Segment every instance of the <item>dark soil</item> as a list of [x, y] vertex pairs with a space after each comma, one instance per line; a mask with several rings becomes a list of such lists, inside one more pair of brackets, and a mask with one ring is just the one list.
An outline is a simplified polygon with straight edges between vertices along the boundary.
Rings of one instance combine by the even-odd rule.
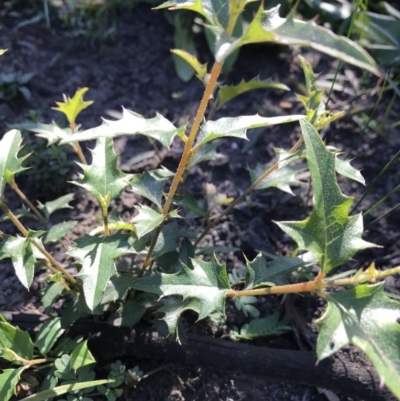
[[[15, 18], [7, 14], [1, 19], [0, 48], [10, 49], [1, 59], [2, 72], [35, 73], [28, 85], [31, 101], [16, 97], [0, 104], [1, 131], [9, 124], [21, 123], [34, 114], [43, 122], [54, 120], [64, 124], [60, 114], [51, 109], [64, 93], [71, 97], [79, 87], [90, 87], [85, 99], [95, 100], [95, 104], [80, 114], [79, 121], [85, 129], [99, 125], [107, 110], [119, 110], [123, 106], [151, 118], [158, 112], [178, 125], [193, 117], [202, 94], [202, 84], [195, 79], [185, 84], [176, 76], [170, 51], [173, 46], [173, 26], [169, 25], [162, 12], [151, 11], [148, 6], [138, 6], [131, 12], [118, 15], [115, 40], [98, 44], [87, 40], [70, 38], [67, 31], [59, 28], [47, 29], [42, 22], [16, 28], [25, 14]], [[129, 399], [140, 401], [223, 400], [270, 401], [351, 400], [346, 396], [330, 393], [325, 395], [317, 388], [286, 382], [279, 383], [235, 372], [219, 372], [200, 367], [173, 366], [148, 378], [130, 392]], [[290, 255], [294, 248], [293, 242], [279, 230], [272, 220], [301, 220], [309, 214], [311, 202], [307, 187], [296, 187], [294, 197], [275, 191], [256, 191], [250, 201], [240, 205], [204, 238], [203, 244], [233, 246], [242, 250], [219, 256], [232, 269], [243, 263], [243, 251], [248, 258], [253, 258], [259, 250], [282, 255]], [[296, 55], [300, 50], [266, 46], [249, 46], [244, 49], [226, 81], [234, 83], [260, 75], [262, 79], [270, 77], [291, 87], [289, 92], [259, 90], [235, 99], [214, 117], [260, 114], [266, 116], [303, 113], [295, 95], [296, 83], [303, 83], [301, 68]], [[271, 161], [274, 157], [273, 146], [289, 149], [299, 136], [299, 129], [295, 123], [258, 131], [254, 144], [243, 152], [247, 144], [235, 139], [221, 143], [217, 151], [226, 157], [194, 167], [187, 181], [188, 188], [197, 196], [202, 196], [202, 183], [212, 183], [228, 197], [237, 197], [250, 185], [247, 167]], [[380, 135], [369, 129], [363, 131], [349, 116], [332, 125], [324, 134], [329, 144], [350, 153], [354, 166], [361, 169], [368, 185], [400, 147], [400, 129], [384, 129]], [[292, 296], [283, 305], [278, 298], [261, 298], [257, 306], [264, 317], [278, 310], [291, 316], [292, 333], [257, 341], [256, 345], [287, 349], [315, 350], [316, 336], [315, 320], [324, 311], [324, 304], [312, 297]], [[364, 239], [383, 246], [358, 253], [348, 268], [366, 266], [374, 259], [380, 270], [400, 264], [400, 254], [397, 244], [400, 238], [400, 214], [395, 211], [366, 230]], [[48, 173], [47, 162], [56, 171], [65, 167], [65, 180], [71, 180], [77, 169], [70, 167], [71, 154], [59, 165], [52, 154], [40, 143], [33, 144], [32, 134], [25, 134], [27, 146], [33, 147], [36, 166], [30, 174], [16, 178], [21, 187], [31, 198], [46, 201], [61, 195], [56, 176], [41, 180], [40, 176]], [[38, 313], [43, 311], [37, 291], [45, 286], [39, 273], [30, 293], [16, 279], [9, 259], [1, 262], [0, 277], [0, 310], [15, 310]], [[340, 108], [345, 102], [349, 109], [364, 106], [371, 112], [377, 96], [359, 95], [358, 86], [375, 87], [377, 80], [345, 64], [341, 71], [348, 79], [344, 84], [350, 95], [334, 92], [332, 107]], [[76, 191], [75, 209], [68, 216], [79, 223], [64, 241], [65, 245], [94, 228], [97, 224], [94, 218], [100, 214], [97, 204], [86, 192], [61, 185], [61, 191]], [[156, 167], [159, 163], [155, 156], [132, 166], [128, 163], [132, 157], [153, 150], [146, 138], [139, 136], [134, 138], [117, 138], [114, 147], [121, 155], [121, 166], [125, 171], [138, 172]], [[357, 211], [365, 211], [400, 183], [399, 164], [397, 160], [361, 204]], [[334, 71], [338, 62], [305, 49], [302, 54], [323, 78]], [[134, 212], [132, 205], [142, 199], [126, 192], [113, 206], [128, 220]], [[162, 151], [162, 164], [171, 169], [176, 169], [182, 144], [176, 141], [169, 152]], [[400, 202], [400, 194], [396, 194], [365, 218], [365, 226]], [[249, 320], [229, 302], [227, 308], [227, 324], [240, 326]], [[365, 191], [362, 186], [346, 179], [340, 179], [341, 190], [348, 195], [358, 197]], [[162, 361], [141, 359], [127, 361], [128, 366], [138, 365], [146, 372], [160, 365]], [[387, 126], [400, 119], [400, 102], [396, 101], [386, 121]], [[379, 122], [389, 104], [391, 94], [384, 96], [374, 117]], [[223, 331], [211, 327], [209, 322], [200, 322], [194, 327], [200, 331], [221, 335]], [[211, 65], [212, 61], [203, 40], [199, 35], [200, 58]], [[390, 292], [400, 292], [400, 280], [391, 276], [385, 284]], [[353, 360], [368, 363], [355, 349], [349, 347], [344, 350]], [[7, 200], [17, 209], [22, 203], [10, 192]], [[3, 232], [15, 234], [15, 229], [7, 222], [0, 227]], [[190, 229], [199, 230], [199, 223], [192, 221]], [[55, 217], [61, 221], [67, 217], [64, 212]], [[56, 256], [61, 254], [61, 247], [53, 248]], [[41, 228], [31, 221], [30, 228]], [[40, 160], [44, 153], [48, 160]]]

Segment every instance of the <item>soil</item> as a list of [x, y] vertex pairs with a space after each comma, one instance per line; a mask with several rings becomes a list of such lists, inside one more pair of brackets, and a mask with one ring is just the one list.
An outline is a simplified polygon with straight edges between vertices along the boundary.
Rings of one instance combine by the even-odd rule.
[[[54, 26], [50, 29], [45, 27], [43, 21], [17, 26], [29, 17], [23, 7], [16, 16], [0, 13], [0, 48], [10, 49], [1, 59], [2, 72], [35, 73], [27, 85], [31, 96], [29, 101], [20, 96], [0, 103], [0, 115], [3, 133], [7, 126], [24, 122], [33, 114], [46, 123], [55, 120], [65, 124], [59, 113], [51, 109], [64, 93], [71, 97], [79, 87], [90, 87], [85, 97], [96, 102], [80, 114], [79, 121], [85, 129], [99, 125], [108, 110], [120, 110], [121, 105], [150, 118], [158, 112], [178, 125], [193, 118], [204, 88], [196, 78], [185, 84], [176, 76], [170, 50], [173, 46], [174, 27], [169, 24], [161, 11], [151, 11], [148, 5], [140, 5], [115, 17], [117, 27], [114, 40], [92, 43], [91, 39], [71, 38], [69, 30]], [[174, 366], [148, 377], [129, 393], [128, 398], [135, 401], [232, 400], [351, 401], [342, 394], [324, 393], [320, 389], [288, 382], [279, 382], [234, 372], [222, 372], [202, 367]], [[205, 237], [202, 244], [232, 246], [242, 250], [217, 256], [232, 269], [243, 264], [244, 257], [253, 258], [259, 250], [280, 255], [291, 255], [294, 243], [271, 221], [300, 220], [308, 216], [311, 201], [307, 187], [294, 187], [295, 198], [277, 191], [256, 191], [248, 201], [241, 204]], [[295, 96], [296, 84], [304, 82], [296, 49], [262, 45], [243, 47], [238, 61], [224, 81], [237, 84], [242, 78], [251, 79], [259, 74], [262, 79], [272, 78], [289, 86], [290, 92], [257, 90], [234, 99], [214, 117], [260, 114], [266, 116], [303, 113]], [[219, 192], [229, 197], [238, 197], [250, 183], [247, 167], [271, 161], [274, 157], [273, 146], [289, 149], [299, 136], [299, 129], [294, 123], [257, 131], [249, 135], [254, 142], [251, 146], [238, 140], [221, 141], [217, 151], [225, 157], [195, 166], [185, 185], [197, 196], [201, 196], [204, 182], [214, 184]], [[327, 143], [348, 152], [354, 166], [360, 169], [369, 185], [399, 148], [400, 129], [385, 129], [379, 134], [371, 129], [362, 130], [350, 116], [334, 123], [324, 133]], [[261, 298], [257, 305], [264, 317], [278, 310], [290, 316], [293, 330], [290, 334], [255, 341], [257, 345], [277, 348], [315, 350], [316, 330], [315, 320], [323, 313], [324, 303], [312, 297], [291, 296], [283, 305], [278, 298]], [[366, 229], [363, 239], [383, 246], [360, 252], [346, 268], [365, 266], [374, 260], [379, 268], [383, 269], [400, 264], [400, 254], [397, 244], [400, 237], [400, 214], [396, 210]], [[31, 198], [44, 202], [60, 195], [59, 188], [51, 178], [41, 180], [40, 175], [48, 174], [40, 163], [48, 163], [56, 170], [65, 168], [66, 180], [71, 180], [76, 172], [69, 162], [75, 157], [69, 153], [62, 167], [40, 142], [32, 144], [32, 134], [25, 133], [27, 145], [33, 146], [35, 157], [40, 159], [30, 175], [16, 178], [20, 186]], [[43, 313], [37, 292], [44, 287], [43, 274], [38, 273], [31, 291], [27, 292], [15, 276], [9, 260], [3, 260], [0, 271], [0, 310]], [[345, 103], [348, 110], [362, 106], [370, 113], [377, 99], [367, 91], [360, 95], [359, 87], [371, 88], [377, 86], [377, 79], [345, 64], [340, 73], [348, 79], [343, 83], [348, 93], [334, 92], [332, 107], [341, 108]], [[99, 208], [92, 197], [78, 188], [62, 186], [63, 193], [72, 190], [76, 193], [75, 208], [55, 215], [55, 222], [70, 218], [78, 221], [72, 235], [63, 240], [64, 246], [96, 227], [95, 217], [99, 215]], [[120, 153], [121, 166], [124, 171], [137, 173], [160, 165], [158, 157], [146, 158], [131, 166], [131, 158], [154, 150], [145, 137], [115, 139], [115, 150]], [[400, 178], [398, 159], [386, 172], [357, 210], [365, 211], [399, 184]], [[302, 50], [301, 54], [309, 61], [324, 80], [335, 71], [337, 61], [308, 50]], [[142, 200], [134, 194], [125, 193], [113, 205], [127, 220], [134, 215], [133, 204]], [[162, 165], [172, 170], [176, 168], [182, 146], [177, 140], [169, 151], [161, 151]], [[366, 225], [400, 203], [400, 194], [396, 193], [364, 219]], [[242, 326], [248, 319], [228, 301], [227, 310], [227, 326]], [[359, 184], [341, 177], [340, 184], [344, 194], [360, 197], [366, 189]], [[159, 366], [161, 361], [141, 359], [127, 361], [128, 366], [138, 365], [145, 373]], [[384, 95], [372, 122], [381, 120], [390, 102], [391, 93]], [[212, 59], [200, 34], [196, 39], [202, 62], [212, 63]], [[400, 102], [395, 101], [386, 121], [386, 127], [400, 119]], [[213, 329], [210, 322], [197, 323], [198, 330], [219, 336], [224, 333], [219, 329]], [[400, 293], [400, 282], [396, 276], [386, 280], [386, 289], [391, 292]], [[362, 364], [368, 363], [354, 348], [348, 347], [343, 351]], [[22, 207], [16, 195], [7, 192], [7, 199], [14, 208]], [[15, 234], [15, 229], [7, 221], [0, 227], [3, 232]], [[200, 223], [191, 220], [190, 230], [200, 230]], [[52, 247], [56, 257], [62, 254], [60, 245]], [[31, 229], [41, 228], [35, 222], [29, 222]], [[43, 153], [48, 159], [44, 161], [38, 157]]]

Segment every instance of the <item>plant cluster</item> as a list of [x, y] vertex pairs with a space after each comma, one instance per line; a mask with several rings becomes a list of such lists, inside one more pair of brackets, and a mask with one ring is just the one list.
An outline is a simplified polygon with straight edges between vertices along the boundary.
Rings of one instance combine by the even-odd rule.
[[[124, 108], [122, 118], [115, 121], [104, 120], [101, 126], [82, 131], [76, 122], [79, 113], [93, 102], [83, 100], [87, 88], [79, 89], [72, 98], [66, 96], [55, 108], [66, 116], [70, 127], [63, 129], [54, 124], [40, 124], [30, 129], [54, 144], [70, 146], [79, 159], [81, 174], [73, 183], [87, 190], [99, 203], [102, 221], [94, 231], [78, 239], [66, 253], [68, 259], [62, 263], [54, 258], [47, 249], [47, 244], [59, 241], [77, 223], [73, 221], [52, 224], [52, 213], [68, 206], [74, 196], [70, 194], [35, 207], [18, 188], [15, 175], [25, 172], [29, 155], [21, 156], [21, 133], [14, 129], [3, 135], [0, 147], [0, 207], [19, 232], [19, 236], [2, 233], [0, 259], [10, 258], [18, 278], [27, 289], [32, 285], [36, 264], [40, 262], [48, 271], [48, 286], [41, 300], [47, 311], [59, 297], [66, 297], [64, 315], [46, 320], [33, 342], [29, 334], [13, 326], [3, 319], [0, 323], [0, 353], [9, 365], [0, 375], [0, 399], [7, 401], [15, 394], [24, 374], [49, 369], [39, 392], [23, 399], [39, 401], [71, 393], [70, 399], [88, 400], [95, 391], [112, 400], [121, 395], [121, 386], [130, 380], [121, 364], [113, 365], [108, 375], [101, 371], [102, 378], [95, 380], [95, 372], [88, 368], [96, 362], [85, 340], [66, 337], [63, 332], [78, 318], [91, 315], [100, 316], [111, 324], [131, 327], [139, 322], [149, 308], [153, 311], [153, 324], [163, 333], [181, 341], [184, 335], [180, 317], [187, 309], [196, 312], [199, 320], [224, 314], [226, 299], [243, 299], [235, 305], [252, 316], [257, 316], [252, 297], [294, 293], [313, 293], [327, 301], [327, 309], [318, 322], [317, 356], [320, 361], [350, 343], [363, 351], [373, 363], [382, 381], [399, 399], [400, 359], [400, 304], [385, 293], [381, 279], [400, 272], [400, 266], [378, 272], [373, 263], [365, 270], [335, 272], [351, 260], [356, 251], [375, 246], [363, 240], [363, 219], [361, 214], [349, 215], [353, 198], [343, 195], [337, 183], [336, 174], [364, 183], [362, 175], [321, 140], [319, 131], [344, 114], [327, 111], [321, 101], [324, 91], [317, 87], [317, 77], [309, 63], [300, 58], [306, 81], [305, 92], [297, 96], [305, 109], [304, 114], [268, 118], [257, 115], [212, 119], [213, 114], [232, 98], [252, 89], [273, 87], [285, 90], [285, 85], [256, 79], [231, 86], [220, 83], [218, 79], [226, 59], [243, 45], [261, 42], [309, 46], [381, 77], [380, 72], [372, 58], [360, 47], [351, 41], [313, 23], [279, 16], [279, 6], [265, 11], [260, 5], [251, 22], [239, 33], [234, 29], [241, 21], [248, 0], [213, 1], [201, 0], [184, 2], [172, 0], [161, 7], [188, 9], [200, 14], [215, 37], [215, 63], [210, 70], [189, 53], [178, 49], [173, 52], [190, 64], [206, 88], [190, 130], [186, 125], [178, 127], [159, 114], [149, 119]], [[253, 260], [246, 260], [246, 271], [228, 274], [226, 266], [204, 246], [203, 238], [215, 225], [253, 190], [272, 187], [287, 191], [296, 180], [296, 174], [306, 169], [310, 172], [314, 206], [306, 220], [277, 222], [278, 227], [293, 239], [302, 253], [295, 257], [277, 257], [267, 261], [261, 253]], [[216, 152], [215, 140], [219, 138], [247, 139], [248, 129], [299, 122], [302, 134], [290, 150], [277, 149], [277, 162], [251, 171], [252, 185], [218, 215], [211, 217], [210, 207], [228, 203], [209, 188], [207, 199], [197, 199], [185, 189], [185, 179], [193, 165], [210, 159]], [[118, 156], [113, 149], [113, 138], [118, 135], [145, 135], [168, 149], [175, 137], [184, 147], [176, 173], [162, 167], [139, 174], [127, 174], [118, 169]], [[234, 339], [249, 339], [262, 335], [278, 334], [288, 330], [287, 319], [275, 314], [259, 318], [232, 332]], [[30, 230], [9, 207], [5, 195], [5, 186], [10, 186], [24, 201], [31, 217], [41, 222], [45, 230]], [[138, 212], [129, 223], [110, 211], [113, 201], [128, 189], [143, 198], [143, 204], [131, 205]], [[291, 283], [288, 278], [292, 272], [309, 265], [318, 266], [320, 272], [307, 281]], [[194, 237], [179, 223], [184, 219], [203, 218], [205, 228]], [[81, 149], [80, 142], [95, 139], [90, 164]], [[209, 115], [204, 118], [211, 99]], [[137, 368], [134, 377], [141, 377]]]

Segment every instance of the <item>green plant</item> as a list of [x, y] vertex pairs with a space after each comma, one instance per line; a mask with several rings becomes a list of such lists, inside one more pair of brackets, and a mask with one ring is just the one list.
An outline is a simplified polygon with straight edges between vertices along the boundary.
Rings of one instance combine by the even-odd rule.
[[[400, 266], [380, 272], [372, 265], [366, 270], [348, 271], [335, 275], [335, 271], [347, 263], [358, 250], [376, 246], [362, 239], [363, 225], [362, 215], [348, 216], [353, 198], [342, 194], [336, 179], [336, 173], [363, 183], [360, 172], [338, 157], [338, 150], [326, 146], [317, 132], [344, 114], [325, 110], [316, 75], [309, 64], [301, 57], [306, 83], [305, 93], [297, 96], [305, 109], [305, 114], [269, 118], [258, 115], [204, 120], [205, 111], [212, 96], [211, 115], [224, 103], [246, 91], [258, 87], [260, 82], [243, 82], [233, 89], [217, 81], [225, 61], [235, 50], [248, 43], [267, 42], [310, 46], [381, 76], [375, 63], [366, 52], [354, 43], [312, 23], [279, 16], [277, 7], [266, 11], [260, 6], [253, 20], [240, 36], [231, 36], [237, 21], [246, 6], [246, 0], [211, 2], [201, 0], [194, 2], [168, 2], [164, 7], [187, 8], [201, 14], [216, 36], [215, 53], [216, 61], [209, 74], [194, 56], [181, 52], [174, 52], [192, 65], [206, 88], [189, 134], [185, 126], [177, 127], [159, 114], [149, 119], [124, 108], [121, 120], [105, 121], [101, 126], [83, 131], [75, 124], [78, 114], [92, 103], [82, 100], [87, 88], [80, 89], [72, 98], [66, 97], [56, 108], [68, 118], [69, 128], [63, 129], [53, 124], [44, 124], [32, 129], [52, 143], [69, 144], [79, 157], [82, 174], [74, 183], [90, 192], [100, 205], [101, 223], [93, 232], [78, 239], [67, 253], [79, 272], [73, 275], [46, 250], [44, 243], [61, 239], [75, 223], [68, 221], [52, 226], [51, 216], [54, 211], [69, 204], [73, 196], [66, 196], [43, 205], [40, 211], [18, 192], [36, 218], [44, 223], [48, 232], [29, 230], [9, 208], [5, 195], [6, 186], [16, 189], [15, 176], [26, 169], [22, 166], [28, 155], [20, 157], [21, 133], [16, 130], [8, 131], [2, 139], [0, 149], [0, 208], [23, 236], [4, 235], [0, 250], [0, 259], [10, 258], [20, 281], [28, 288], [32, 284], [35, 263], [39, 262], [47, 268], [49, 285], [42, 299], [47, 310], [59, 296], [67, 296], [64, 315], [45, 322], [33, 343], [28, 334], [4, 321], [0, 323], [0, 350], [10, 367], [0, 374], [3, 399], [7, 401], [14, 393], [22, 371], [49, 368], [45, 383], [62, 380], [25, 399], [35, 401], [85, 389], [78, 397], [90, 397], [89, 389], [99, 385], [98, 391], [108, 399], [119, 396], [125, 379], [123, 365], [113, 366], [108, 379], [95, 380], [89, 367], [95, 362], [85, 342], [64, 337], [64, 329], [78, 318], [90, 315], [113, 324], [131, 327], [141, 319], [148, 308], [155, 312], [153, 322], [159, 330], [180, 341], [183, 335], [180, 317], [187, 309], [196, 312], [199, 320], [224, 312], [226, 299], [304, 292], [313, 293], [327, 300], [327, 310], [318, 323], [320, 330], [317, 346], [318, 360], [328, 357], [347, 344], [355, 344], [370, 358], [382, 380], [396, 396], [400, 397], [398, 382], [400, 378], [399, 339], [400, 304], [388, 298], [378, 280], [400, 272]], [[257, 189], [275, 187], [289, 192], [297, 173], [306, 169], [304, 158], [310, 171], [314, 202], [310, 216], [302, 221], [277, 222], [278, 226], [296, 241], [301, 254], [296, 257], [275, 257], [269, 262], [260, 254], [253, 260], [246, 260], [246, 274], [232, 274], [231, 283], [240, 287], [232, 289], [226, 266], [219, 262], [202, 239], [235, 205]], [[250, 171], [252, 184], [239, 198], [229, 201], [208, 187], [206, 203], [185, 191], [184, 181], [190, 168], [215, 152], [212, 141], [218, 138], [245, 138], [248, 129], [299, 121], [302, 135], [289, 151], [277, 150], [278, 162]], [[118, 169], [112, 139], [116, 135], [144, 135], [168, 148], [175, 136], [185, 144], [181, 159], [175, 175], [162, 168], [140, 174], [127, 174]], [[286, 321], [275, 315], [254, 321], [232, 336], [246, 338], [287, 331]], [[138, 214], [129, 223], [114, 213], [109, 214], [112, 203], [127, 187], [140, 196], [144, 203], [134, 206]], [[182, 220], [182, 208], [189, 218], [205, 217], [205, 229], [195, 237], [174, 219]], [[291, 272], [310, 264], [319, 266], [319, 274], [304, 282], [289, 282]], [[91, 165], [87, 163], [78, 142], [96, 138]], [[228, 203], [227, 208], [211, 220], [209, 208]], [[248, 302], [240, 302], [250, 314], [254, 313]], [[220, 252], [232, 250], [216, 247], [211, 251]], [[165, 189], [169, 178], [173, 179], [166, 194]], [[346, 287], [343, 291], [329, 291], [338, 287]]]

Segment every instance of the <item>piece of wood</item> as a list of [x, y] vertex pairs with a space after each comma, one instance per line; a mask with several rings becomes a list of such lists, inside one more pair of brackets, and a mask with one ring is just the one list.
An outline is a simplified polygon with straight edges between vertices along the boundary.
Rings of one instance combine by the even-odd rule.
[[[351, 397], [358, 401], [391, 401], [395, 399], [386, 388], [380, 388], [380, 379], [372, 367], [350, 361], [343, 352], [318, 364], [314, 352], [274, 349], [261, 347], [203, 336], [188, 334], [185, 344], [181, 345], [160, 336], [146, 327], [140, 326], [136, 329], [118, 328], [107, 324], [95, 323], [76, 323], [68, 331], [68, 335], [72, 336], [83, 335], [89, 338], [89, 349], [107, 359], [125, 357], [138, 357], [156, 359], [181, 364], [197, 365], [207, 368], [239, 372], [250, 375], [262, 376], [269, 380], [290, 381], [328, 389]], [[1, 313], [12, 323], [25, 328], [32, 327], [44, 320], [40, 315], [26, 315], [7, 313]]]

